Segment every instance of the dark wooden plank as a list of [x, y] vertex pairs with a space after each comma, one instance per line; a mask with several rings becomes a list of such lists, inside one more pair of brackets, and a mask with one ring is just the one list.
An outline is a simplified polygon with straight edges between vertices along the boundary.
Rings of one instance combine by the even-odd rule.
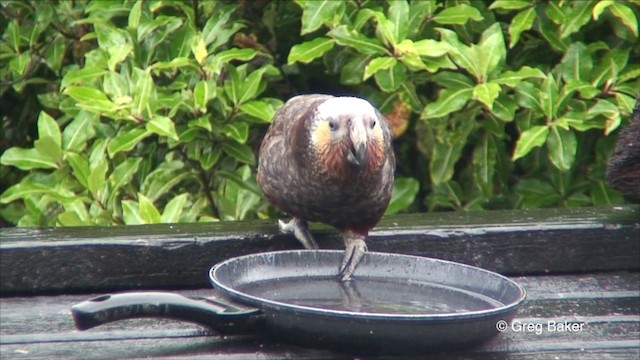
[[[276, 344], [257, 335], [222, 337], [207, 329], [193, 324], [167, 320], [142, 319], [117, 322], [83, 332], [74, 330], [69, 309], [71, 305], [96, 295], [91, 294], [21, 297], [0, 297], [0, 353], [2, 358], [33, 359], [79, 358], [88, 359], [127, 358], [166, 358], [197, 359], [201, 358], [222, 359], [288, 359], [351, 358], [343, 354], [317, 349], [310, 349], [284, 344]], [[537, 354], [545, 357], [598, 359], [610, 356], [617, 358], [632, 358], [640, 353], [640, 272], [583, 275], [531, 276], [514, 278], [527, 289], [528, 298], [510, 327], [489, 343], [461, 354], [447, 354], [446, 358], [521, 358]], [[551, 322], [560, 323], [564, 321], [583, 324], [580, 331], [564, 332], [550, 330], [547, 325]], [[212, 289], [177, 291], [192, 296], [213, 295]], [[528, 330], [513, 324], [530, 325]]]
[[[293, 237], [278, 234], [273, 221], [251, 221], [198, 224], [171, 224], [113, 227], [50, 228], [46, 229], [4, 228], [0, 240], [0, 294], [16, 294], [28, 292], [97, 291], [146, 287], [207, 287], [206, 274], [210, 266], [224, 259], [256, 252], [301, 248]], [[508, 274], [529, 274], [610, 270], [640, 269], [640, 208], [636, 206], [621, 207], [411, 214], [388, 217], [371, 234], [368, 244], [371, 251], [393, 252], [433, 257], [461, 262]], [[317, 224], [312, 229], [322, 247], [339, 249], [343, 247], [335, 231]]]

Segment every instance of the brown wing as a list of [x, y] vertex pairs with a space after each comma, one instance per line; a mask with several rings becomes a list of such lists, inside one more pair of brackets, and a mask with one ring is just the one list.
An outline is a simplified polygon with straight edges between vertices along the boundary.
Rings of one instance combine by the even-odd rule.
[[304, 191], [299, 175], [305, 166], [308, 143], [307, 120], [311, 118], [317, 107], [323, 102], [332, 97], [328, 95], [301, 95], [290, 99], [276, 114], [272, 123], [262, 143], [259, 153], [259, 159], [257, 181], [267, 199], [282, 210], [296, 216], [298, 192]]

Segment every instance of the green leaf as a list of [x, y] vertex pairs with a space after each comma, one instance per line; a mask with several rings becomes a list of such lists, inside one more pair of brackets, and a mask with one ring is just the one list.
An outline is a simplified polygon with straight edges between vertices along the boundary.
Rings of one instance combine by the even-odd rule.
[[440, 33], [443, 40], [451, 46], [451, 50], [449, 53], [450, 58], [454, 61], [456, 65], [466, 70], [477, 79], [483, 79], [483, 68], [486, 68], [481, 64], [486, 64], [486, 59], [483, 59], [484, 55], [477, 45], [467, 46], [459, 41], [456, 33], [450, 30], [441, 28], [435, 29]]
[[221, 177], [231, 181], [235, 184], [242, 189], [249, 191], [254, 194], [260, 196], [262, 193], [257, 185], [257, 183], [244, 179], [236, 173], [221, 170], [215, 173]]
[[251, 165], [255, 165], [255, 156], [249, 145], [241, 144], [235, 141], [226, 141], [221, 143], [222, 148], [225, 153], [239, 161]]
[[559, 88], [553, 74], [548, 74], [547, 78], [543, 82], [541, 86], [540, 96], [540, 102], [542, 106], [542, 110], [548, 119], [554, 118], [559, 114], [557, 114], [560, 103], [560, 99]]
[[407, 38], [409, 29], [409, 24], [407, 21], [410, 15], [410, 6], [406, 0], [399, 0], [390, 2], [388, 13], [388, 18], [394, 26], [394, 30], [393, 37], [399, 42]]
[[448, 88], [473, 88], [475, 85], [472, 79], [466, 75], [458, 72], [446, 71], [441, 71], [433, 76], [433, 80], [441, 86]]
[[172, 199], [166, 204], [161, 217], [160, 222], [163, 223], [176, 223], [180, 222], [180, 218], [184, 207], [189, 197], [189, 194], [185, 193], [176, 196]]
[[107, 48], [109, 55], [108, 63], [108, 67], [110, 71], [116, 71], [116, 65], [126, 59], [133, 50], [133, 46], [128, 43], [126, 44], [121, 44]]
[[52, 138], [47, 136], [40, 138], [34, 142], [34, 147], [38, 153], [45, 157], [49, 158], [53, 162], [57, 164], [62, 159], [63, 155], [60, 145], [55, 142]]
[[436, 22], [442, 24], [453, 24], [462, 25], [467, 23], [470, 19], [476, 21], [480, 21], [484, 19], [479, 10], [474, 7], [464, 4], [459, 5], [447, 8], [438, 13], [433, 19]]
[[147, 131], [157, 134], [161, 136], [165, 136], [170, 138], [176, 141], [180, 141], [178, 135], [176, 131], [174, 122], [170, 118], [163, 116], [156, 116], [146, 124]]
[[95, 128], [96, 125], [99, 121], [99, 117], [97, 114], [82, 110], [75, 117], [64, 129], [62, 133], [62, 142], [63, 148], [67, 151], [74, 151], [80, 153], [86, 146], [88, 141], [94, 137], [96, 133]]
[[109, 202], [111, 202], [112, 198], [116, 195], [119, 190], [126, 185], [130, 184], [131, 180], [138, 170], [143, 158], [135, 157], [133, 158], [129, 158], [124, 161], [116, 166], [109, 176], [108, 179], [112, 193]]
[[143, 118], [145, 118], [146, 111], [149, 105], [149, 101], [153, 90], [154, 90], [154, 84], [149, 70], [146, 71], [138, 68], [134, 68], [133, 71], [132, 81], [134, 82], [134, 86], [133, 115]]
[[503, 121], [512, 121], [515, 117], [516, 110], [518, 109], [518, 106], [509, 96], [501, 94], [494, 102], [492, 112], [497, 118]]
[[424, 19], [428, 18], [432, 18], [436, 8], [440, 6], [436, 4], [436, 0], [425, 0], [421, 1], [411, 1], [409, 8], [409, 16], [405, 19], [407, 28], [409, 33], [407, 36], [412, 37], [416, 35], [420, 32], [423, 27], [424, 23]]
[[590, 121], [591, 118], [595, 117], [595, 115], [590, 116], [581, 111], [582, 112], [568, 112], [563, 115], [558, 119], [555, 122], [556, 125], [565, 129], [571, 128], [580, 131], [585, 131], [593, 129], [601, 129], [605, 127], [604, 121]]
[[241, 95], [238, 101], [240, 104], [252, 99], [257, 95], [260, 90], [260, 86], [262, 82], [262, 78], [264, 73], [270, 68], [266, 66], [264, 66], [259, 69], [252, 72], [245, 78], [243, 83], [241, 87]]
[[395, 26], [393, 22], [386, 18], [386, 16], [381, 12], [374, 12], [377, 24], [376, 29], [376, 35], [383, 43], [389, 47], [393, 47], [399, 42], [395, 35]]
[[498, 65], [504, 62], [506, 58], [506, 49], [502, 30], [499, 23], [496, 23], [483, 32], [483, 33], [477, 46], [476, 59], [479, 63], [478, 68], [482, 79], [487, 79], [488, 75], [497, 69]]
[[224, 87], [225, 93], [231, 101], [235, 105], [239, 104], [239, 100], [241, 95], [241, 90], [243, 85], [240, 79], [240, 76], [236, 68], [230, 65], [226, 66], [228, 75], [228, 79], [224, 83]]
[[590, 83], [586, 81], [578, 80], [572, 80], [567, 82], [565, 86], [562, 90], [562, 96], [567, 97], [572, 95], [572, 93], [576, 91], [580, 93], [581, 98], [586, 99], [591, 99], [598, 95], [600, 91]]
[[201, 113], [207, 113], [207, 104], [209, 97], [209, 89], [207, 81], [199, 81], [194, 88], [193, 95], [194, 100], [194, 104], [196, 108]]
[[558, 195], [552, 185], [547, 182], [542, 181], [538, 179], [525, 179], [516, 184], [516, 192], [523, 197], [522, 208], [538, 208], [550, 206], [556, 204], [558, 200]]
[[375, 73], [374, 77], [377, 84], [383, 92], [392, 92], [397, 90], [407, 79], [407, 70], [405, 65], [401, 62], [397, 62], [391, 67], [386, 69], [382, 69]]
[[616, 78], [626, 66], [629, 60], [630, 52], [631, 48], [619, 47], [607, 52], [593, 71], [591, 75], [591, 81], [594, 86], [598, 87], [607, 82], [611, 83], [616, 81]]
[[170, 69], [181, 68], [191, 66], [196, 66], [189, 58], [185, 57], [178, 57], [171, 60], [172, 61], [164, 62], [157, 62], [148, 67], [149, 69], [154, 71]]
[[355, 85], [359, 84], [363, 82], [363, 78], [364, 70], [366, 66], [369, 62], [372, 56], [366, 56], [358, 54], [346, 62], [342, 68], [340, 76], [340, 83], [346, 85]]
[[129, 104], [132, 100], [129, 87], [130, 83], [130, 79], [128, 77], [118, 73], [111, 72], [104, 76], [102, 84], [104, 93], [112, 99], [113, 99], [116, 104]]
[[287, 62], [290, 65], [299, 62], [307, 64], [315, 59], [323, 56], [328, 51], [332, 49], [335, 43], [333, 39], [322, 37], [317, 37], [315, 39], [295, 45], [290, 50]]
[[[626, 27], [633, 33], [636, 38], [638, 38], [638, 23], [636, 15], [637, 11], [635, 12], [625, 4], [614, 2], [609, 8], [613, 15], [619, 18]], [[636, 2], [636, 6], [638, 5]]]
[[416, 53], [421, 56], [432, 57], [437, 57], [442, 56], [446, 54], [452, 50], [451, 45], [445, 42], [438, 41], [430, 39], [418, 40], [420, 41], [413, 42], [413, 48]]
[[105, 75], [109, 73], [109, 71], [101, 68], [91, 67], [83, 67], [85, 68], [72, 70], [65, 74], [61, 81], [61, 90], [63, 90], [70, 85], [91, 83], [91, 81], [100, 78]]
[[572, 80], [580, 80], [589, 81], [590, 79], [593, 68], [593, 61], [586, 46], [582, 42], [577, 42], [571, 44], [567, 50], [559, 66], [559, 69], [565, 82], [568, 82]]
[[326, 23], [334, 24], [334, 18], [341, 15], [340, 9], [342, 5], [342, 1], [324, 0], [318, 0], [316, 1], [305, 1], [302, 6], [303, 12], [301, 21], [302, 19], [301, 36], [312, 32], [318, 29]]
[[443, 89], [441, 90], [437, 101], [426, 105], [421, 115], [421, 118], [427, 120], [427, 119], [438, 118], [445, 116], [451, 113], [462, 109], [471, 98], [473, 94], [473, 88], [456, 88], [452, 89]]
[[599, 99], [595, 105], [590, 108], [587, 112], [587, 117], [593, 117], [599, 115], [606, 117], [605, 126], [605, 135], [607, 135], [613, 131], [619, 126], [621, 122], [620, 110], [613, 102], [603, 99]]
[[141, 17], [142, 13], [142, 6], [143, 2], [141, 1], [136, 1], [138, 2], [134, 3], [129, 14], [128, 19], [128, 28], [137, 30], [140, 24]]
[[623, 203], [623, 199], [621, 195], [615, 191], [611, 190], [604, 181], [597, 181], [595, 185], [591, 189], [591, 196], [592, 202], [594, 206], [611, 206], [611, 205]]
[[522, 11], [515, 16], [512, 21], [510, 25], [508, 30], [510, 37], [509, 48], [513, 48], [518, 42], [520, 38], [521, 33], [531, 29], [533, 25], [534, 21], [536, 17], [536, 12], [534, 7], [529, 8], [529, 9]]
[[565, 21], [562, 22], [560, 28], [560, 38], [563, 39], [576, 32], [583, 26], [588, 23], [591, 17], [591, 11], [594, 6], [594, 1], [578, 1], [570, 3], [573, 5], [567, 15]]
[[549, 132], [549, 126], [533, 126], [521, 133], [520, 137], [517, 142], [516, 147], [512, 159], [514, 161], [518, 159], [527, 155], [533, 148], [542, 146], [546, 142]]
[[264, 122], [271, 122], [276, 112], [272, 106], [268, 103], [264, 101], [260, 100], [253, 100], [244, 103], [239, 106], [240, 110], [245, 113], [251, 116], [261, 120]]
[[490, 10], [498, 9], [509, 10], [518, 10], [532, 5], [531, 1], [527, 0], [495, 0], [489, 7]]
[[96, 200], [102, 199], [102, 194], [101, 192], [106, 182], [106, 175], [108, 168], [108, 163], [104, 157], [102, 157], [96, 162], [92, 164], [90, 173], [87, 179], [87, 187], [88, 189]]
[[72, 170], [74, 176], [83, 187], [88, 188], [88, 178], [90, 174], [90, 169], [88, 160], [86, 156], [82, 154], [72, 153], [74, 152], [69, 152], [65, 154], [67, 162], [70, 166]]
[[493, 82], [506, 85], [510, 87], [515, 87], [523, 80], [529, 78], [538, 78], [543, 79], [547, 77], [541, 70], [527, 66], [522, 66], [519, 70], [515, 71], [507, 71], [502, 73], [492, 80]]
[[138, 213], [143, 222], [144, 223], [151, 224], [160, 223], [161, 219], [160, 213], [154, 205], [153, 202], [142, 194], [138, 192]]
[[46, 63], [49, 68], [57, 74], [60, 74], [65, 56], [67, 52], [67, 48], [68, 42], [62, 35], [57, 35], [54, 39], [52, 44], [47, 51], [46, 56]]
[[140, 215], [139, 211], [139, 207], [137, 203], [133, 201], [129, 200], [124, 200], [121, 202], [123, 214], [123, 220], [126, 225], [137, 225], [145, 223]]
[[192, 120], [188, 122], [188, 127], [191, 128], [197, 127], [202, 128], [210, 132], [212, 131], [212, 126], [208, 116], [202, 116], [200, 117]]
[[0, 164], [7, 166], [14, 166], [22, 170], [43, 169], [56, 169], [60, 166], [54, 161], [47, 154], [43, 154], [34, 148], [28, 149], [13, 147], [5, 151], [0, 158]]
[[339, 45], [351, 47], [365, 55], [391, 55], [387, 49], [382, 44], [379, 40], [375, 39], [369, 38], [355, 31], [349, 31], [346, 25], [341, 25], [329, 31], [328, 35], [334, 39]]
[[75, 100], [82, 103], [101, 102], [111, 102], [102, 91], [93, 88], [81, 86], [68, 86], [63, 93], [71, 97]]
[[390, 202], [385, 212], [385, 215], [395, 214], [409, 207], [414, 202], [419, 190], [419, 182], [413, 178], [398, 178], [394, 181], [392, 194]]
[[108, 146], [108, 153], [110, 158], [113, 158], [117, 153], [130, 151], [132, 149], [145, 138], [152, 134], [149, 130], [141, 128], [135, 128], [127, 131], [123, 131], [110, 140]]
[[475, 148], [473, 152], [473, 173], [476, 185], [482, 190], [485, 197], [490, 197], [493, 193], [494, 176], [496, 169], [498, 149], [495, 142], [490, 135], [485, 133], [480, 142]]
[[523, 81], [519, 83], [516, 87], [516, 96], [519, 106], [530, 109], [537, 114], [541, 114], [544, 112], [541, 98], [543, 96], [540, 89], [531, 83]]
[[[538, 17], [538, 25], [539, 31], [552, 48], [557, 51], [561, 53], [565, 52], [568, 46], [569, 41], [561, 38], [558, 32], [558, 28], [549, 22], [542, 19]], [[547, 9], [553, 8], [555, 2], [550, 2], [546, 8]]]
[[163, 162], [154, 170], [145, 177], [140, 189], [145, 195], [147, 197], [153, 201], [157, 201], [160, 197], [164, 195], [175, 186], [188, 177], [193, 176], [185, 168], [184, 163], [177, 161]]
[[199, 34], [193, 38], [192, 42], [191, 50], [198, 64], [203, 64], [206, 59], [208, 55], [208, 51], [202, 34]]
[[237, 49], [239, 48], [231, 48], [233, 49], [225, 50], [221, 51], [213, 56], [209, 64], [206, 68], [210, 69], [212, 73], [219, 74], [223, 66], [235, 60], [245, 62], [251, 60], [260, 54], [257, 50], [249, 48]]
[[574, 132], [553, 126], [552, 126], [546, 142], [549, 150], [549, 158], [556, 168], [562, 171], [569, 171], [572, 167], [575, 160], [577, 148], [577, 141]]
[[236, 121], [225, 124], [222, 130], [224, 134], [228, 137], [233, 139], [237, 141], [238, 143], [243, 144], [247, 141], [249, 133], [249, 126], [247, 123], [240, 121]]
[[57, 122], [49, 115], [45, 112], [41, 111], [39, 116], [37, 125], [38, 127], [38, 134], [39, 138], [49, 137], [57, 146], [59, 150], [61, 147], [61, 143], [62, 139], [60, 129]]
[[592, 11], [592, 15], [593, 19], [598, 20], [603, 11], [610, 6], [616, 2], [613, 0], [600, 0], [594, 7]]
[[31, 197], [37, 196], [51, 192], [52, 188], [48, 186], [41, 184], [32, 182], [27, 178], [19, 183], [14, 185], [10, 187], [0, 195], [0, 203], [7, 204], [17, 200], [24, 199]]
[[494, 102], [500, 94], [501, 88], [499, 84], [491, 82], [487, 83], [479, 84], [474, 87], [472, 97], [473, 99], [477, 100], [486, 106], [486, 108], [492, 111]]
[[462, 155], [468, 137], [475, 125], [474, 121], [470, 121], [463, 115], [457, 114], [449, 119], [452, 124], [447, 130], [442, 129], [435, 137], [432, 147], [431, 157], [429, 165], [431, 181], [436, 186], [449, 182], [453, 177], [456, 164]]
[[388, 69], [394, 66], [397, 62], [396, 58], [390, 57], [378, 57], [380, 58], [375, 58], [370, 61], [365, 68], [363, 78], [363, 80], [367, 80], [370, 77], [375, 74], [379, 71]]

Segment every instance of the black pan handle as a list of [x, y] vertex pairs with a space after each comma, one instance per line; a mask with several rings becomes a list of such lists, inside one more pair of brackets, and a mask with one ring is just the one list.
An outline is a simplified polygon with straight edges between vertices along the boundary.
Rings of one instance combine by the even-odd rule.
[[221, 301], [202, 297], [188, 297], [173, 293], [165, 292], [127, 292], [129, 293], [108, 294], [96, 297], [74, 305], [71, 310], [76, 328], [80, 330], [84, 330], [119, 320], [148, 317], [166, 318], [191, 322], [210, 327], [221, 333], [233, 333], [244, 332], [256, 326], [259, 321], [259, 309], [226, 303]]

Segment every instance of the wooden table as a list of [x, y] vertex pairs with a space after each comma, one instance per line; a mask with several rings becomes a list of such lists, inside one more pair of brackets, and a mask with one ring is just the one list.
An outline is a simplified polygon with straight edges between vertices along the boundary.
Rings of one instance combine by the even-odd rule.
[[[145, 358], [208, 359], [298, 359], [353, 358], [353, 355], [272, 342], [261, 335], [221, 336], [206, 328], [183, 322], [150, 319], [126, 320], [81, 332], [74, 329], [69, 306], [98, 294], [128, 290], [164, 289], [187, 295], [212, 296], [205, 279], [209, 266], [223, 259], [250, 253], [299, 247], [295, 240], [276, 233], [273, 222], [183, 224], [106, 228], [2, 229], [0, 248], [0, 359], [73, 359]], [[370, 250], [428, 256], [461, 262], [509, 275], [526, 288], [528, 295], [515, 320], [500, 334], [482, 346], [455, 353], [438, 354], [447, 358], [550, 358], [567, 359], [640, 358], [640, 210], [638, 206], [610, 208], [403, 215], [388, 218], [372, 233], [369, 242]], [[334, 231], [320, 226], [312, 229], [322, 247], [341, 248], [340, 242]]]

